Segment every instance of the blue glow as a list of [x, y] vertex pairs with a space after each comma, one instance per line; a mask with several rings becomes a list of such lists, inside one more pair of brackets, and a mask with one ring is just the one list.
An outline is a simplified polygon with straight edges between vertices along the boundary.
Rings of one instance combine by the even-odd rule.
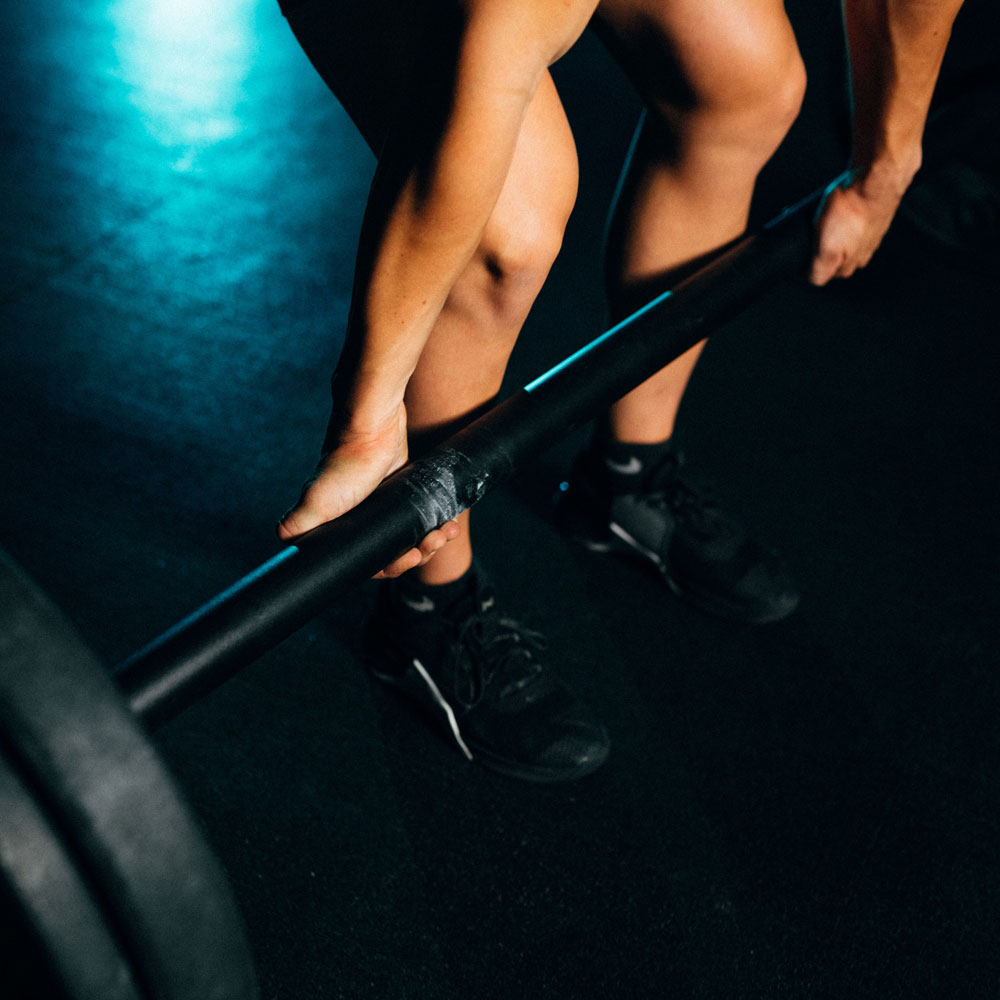
[[532, 392], [564, 369], [614, 336], [625, 327], [630, 325], [635, 319], [656, 308], [671, 296], [672, 292], [668, 290], [594, 340], [589, 343], [524, 387], [526, 392]]
[[195, 171], [200, 150], [237, 136], [243, 129], [240, 106], [244, 96], [243, 84], [250, 72], [257, 45], [254, 19], [256, 0], [117, 0], [108, 6], [107, 16], [114, 29], [113, 46], [117, 62], [108, 72], [122, 82], [146, 132], [162, 146], [173, 151], [172, 168], [179, 172]]

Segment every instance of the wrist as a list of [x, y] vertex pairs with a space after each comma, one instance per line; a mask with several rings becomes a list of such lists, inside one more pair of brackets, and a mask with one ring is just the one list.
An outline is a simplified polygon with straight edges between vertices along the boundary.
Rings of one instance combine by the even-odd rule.
[[331, 378], [332, 406], [330, 424], [341, 432], [362, 439], [369, 437], [379, 437], [398, 428], [402, 424], [405, 428], [405, 413], [404, 400], [406, 381], [401, 381], [399, 385], [386, 385], [386, 378], [366, 378], [353, 371], [343, 372], [340, 365]]
[[326, 435], [325, 452], [344, 449], [353, 453], [381, 452], [390, 446], [395, 448], [406, 439], [406, 413], [402, 400], [377, 405], [369, 400], [360, 406], [352, 406], [335, 398]]
[[893, 154], [884, 152], [877, 155], [867, 162], [858, 164], [855, 186], [863, 196], [873, 198], [893, 197], [897, 200], [903, 196], [921, 165], [921, 149], [919, 144]]
[[[853, 147], [853, 161], [861, 176], [870, 175], [874, 181], [883, 185], [894, 184], [902, 190], [906, 189], [921, 166], [922, 158], [923, 118], [914, 114], [904, 116], [898, 115], [879, 122], [864, 124], [865, 117], [859, 109], [856, 117]], [[920, 128], [915, 124], [919, 118]]]

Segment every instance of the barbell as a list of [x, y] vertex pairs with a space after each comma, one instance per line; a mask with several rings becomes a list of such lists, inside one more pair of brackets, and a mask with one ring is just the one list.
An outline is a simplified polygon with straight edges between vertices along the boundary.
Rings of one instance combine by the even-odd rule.
[[728, 321], [777, 282], [804, 270], [812, 251], [812, 218], [823, 194], [819, 191], [727, 249], [698, 271], [542, 375], [432, 451], [389, 478], [358, 507], [300, 538], [122, 663], [110, 676], [59, 612], [7, 557], [0, 560], [0, 799], [0, 917], [9, 932], [0, 937], [0, 964], [19, 997], [181, 1000], [241, 1000], [258, 994], [250, 950], [232, 891], [172, 778], [146, 736], [321, 612], [335, 594], [361, 582], [504, 481], [527, 459], [543, 451]]

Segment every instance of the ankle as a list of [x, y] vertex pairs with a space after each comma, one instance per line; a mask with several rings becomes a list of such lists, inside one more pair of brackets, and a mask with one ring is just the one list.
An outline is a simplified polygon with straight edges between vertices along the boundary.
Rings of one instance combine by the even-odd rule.
[[588, 449], [591, 457], [617, 464], [630, 464], [632, 459], [636, 459], [644, 465], [648, 465], [675, 451], [675, 444], [672, 437], [651, 441], [636, 441], [619, 439], [610, 435], [595, 434], [591, 441]]
[[628, 397], [624, 398], [595, 423], [593, 436], [595, 441], [656, 445], [670, 440], [675, 430], [675, 415], [679, 407], [680, 399], [656, 399], [651, 402], [643, 400], [642, 405], [633, 404]]
[[603, 482], [612, 495], [631, 493], [641, 489], [651, 470], [659, 468], [677, 454], [671, 438], [654, 443], [641, 443], [621, 441], [609, 436], [596, 434], [589, 447], [586, 460], [598, 482]]
[[449, 551], [449, 546], [454, 545], [455, 540], [447, 545], [425, 564], [412, 572], [404, 575], [404, 579], [411, 578], [425, 587], [434, 587], [448, 585], [466, 576], [469, 572], [473, 563], [471, 548], [461, 547], [455, 551]]

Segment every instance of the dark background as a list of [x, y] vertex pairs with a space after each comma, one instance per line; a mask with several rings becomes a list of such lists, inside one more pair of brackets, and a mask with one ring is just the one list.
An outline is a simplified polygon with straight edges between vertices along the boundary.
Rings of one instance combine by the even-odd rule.
[[[477, 508], [481, 558], [514, 613], [549, 636], [548, 659], [603, 716], [615, 741], [609, 764], [577, 785], [528, 787], [469, 765], [386, 692], [371, 690], [357, 654], [357, 627], [371, 592], [354, 593], [157, 735], [230, 875], [248, 923], [266, 997], [995, 997], [1000, 986], [998, 651], [997, 213], [994, 37], [988, 0], [969, 0], [949, 55], [927, 168], [883, 250], [865, 274], [822, 291], [796, 284], [774, 290], [710, 344], [684, 405], [681, 435], [695, 465], [716, 480], [721, 497], [793, 564], [805, 597], [788, 622], [758, 630], [717, 623], [678, 603], [642, 569], [574, 551], [551, 527], [548, 500], [583, 432]], [[346, 318], [354, 243], [373, 161], [268, 0], [129, 0], [91, 5], [63, 1], [5, 8], [0, 46], [0, 261], [0, 541], [47, 590], [110, 665], [276, 551], [272, 526], [312, 467], [325, 423], [327, 380]], [[511, 387], [529, 380], [604, 328], [598, 245], [605, 210], [638, 105], [597, 42], [587, 37], [556, 71], [581, 151], [582, 191], [563, 254], [511, 361]], [[790, 7], [811, 76], [805, 111], [762, 181], [755, 217], [763, 218], [834, 176], [845, 164], [847, 136], [838, 7], [799, 0]]]

